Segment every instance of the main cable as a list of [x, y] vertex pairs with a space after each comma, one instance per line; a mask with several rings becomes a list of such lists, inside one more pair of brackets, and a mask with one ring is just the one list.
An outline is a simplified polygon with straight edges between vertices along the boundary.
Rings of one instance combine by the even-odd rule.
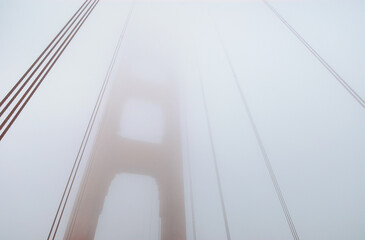
[[[94, 0], [93, 4], [89, 7], [87, 11], [70, 33], [65, 40], [50, 59], [34, 81], [33, 81], [31, 85], [23, 95], [16, 105], [4, 120], [0, 126], [0, 130], [2, 130], [11, 117], [15, 112], [27, 95], [34, 85], [35, 86], [30, 94], [18, 111], [16, 113], [4, 130], [0, 135], [0, 142], [9, 129], [22, 111], [35, 92], [48, 74], [49, 72], [62, 54], [76, 34], [84, 23], [98, 2], [100, 0]], [[53, 58], [55, 60], [52, 62]], [[48, 65], [50, 67], [47, 69]]]
[[[27, 78], [22, 85], [16, 92], [1, 111], [0, 112], [0, 117], [5, 113], [8, 108], [12, 103], [27, 84], [28, 83], [39, 68], [52, 52], [57, 45], [62, 39], [82, 13], [87, 7], [89, 5], [90, 1], [85, 5], [84, 3], [83, 6], [84, 6], [81, 11], [80, 11], [76, 17], [61, 36], [55, 44], [50, 50]], [[47, 67], [49, 63], [52, 59], [43, 67], [43, 68], [41, 73], [35, 78], [37, 79], [33, 81], [35, 82], [39, 78], [42, 73]], [[34, 84], [31, 84], [31, 85], [23, 96], [26, 95]], [[20, 103], [19, 104], [20, 100], [18, 102], [14, 108], [18, 107]], [[57, 54], [57, 52], [53, 54], [53, 56]], [[61, 45], [59, 48], [63, 47]], [[13, 91], [16, 89], [12, 89]], [[24, 80], [24, 79], [25, 78], [21, 79]], [[68, 39], [64, 40], [65, 41]]]
[[51, 46], [59, 36], [69, 24], [75, 17], [89, 0], [85, 0], [85, 1], [81, 6], [68, 21], [59, 32], [48, 45], [33, 63], [12, 88], [1, 101], [0, 104], [0, 108], [15, 90], [18, 86], [23, 80], [26, 76], [37, 63]]
[[242, 88], [240, 84], [231, 59], [222, 37], [218, 27], [215, 21], [213, 20], [214, 25], [220, 42], [223, 50], [230, 69], [235, 83], [240, 95], [241, 99], [243, 103], [252, 128], [254, 132], [255, 136], [261, 152], [264, 159], [265, 164], [268, 171], [276, 193], [281, 205], [283, 211], [290, 229], [293, 237], [295, 240], [299, 240], [299, 237], [293, 222], [288, 208], [279, 185], [277, 178], [273, 169], [269, 158], [267, 153], [255, 122], [248, 104]]
[[188, 129], [187, 112], [187, 108], [185, 103], [185, 125], [186, 145], [186, 159], [188, 170], [189, 191], [190, 197], [191, 210], [192, 218], [192, 224], [193, 240], [196, 240], [196, 229], [195, 212], [194, 201], [192, 184], [192, 180], [191, 163], [190, 159], [189, 142]]
[[274, 7], [265, 0], [262, 0], [266, 5], [280, 20], [300, 41], [317, 59], [335, 78], [351, 95], [364, 109], [365, 107], [365, 101], [361, 97], [344, 79], [326, 62], [310, 44], [292, 27], [281, 15]]
[[208, 129], [210, 142], [211, 150], [212, 152], [215, 171], [219, 193], [221, 206], [224, 220], [225, 228], [227, 240], [231, 240], [230, 232], [226, 210], [223, 193], [221, 181], [220, 176], [215, 149], [212, 133], [211, 124], [208, 114], [208, 110], [207, 106], [205, 93], [204, 86], [201, 75], [199, 65], [198, 68], [198, 74], [202, 95], [204, 106], [204, 110]]
[[[127, 27], [130, 21], [134, 7], [135, 1], [133, 1], [131, 8], [127, 17], [126, 23], [124, 25], [116, 47], [110, 64], [105, 77], [92, 113], [86, 129], [80, 146], [72, 168], [66, 185], [60, 202], [50, 232], [51, 233], [56, 220], [60, 210], [61, 210], [60, 216], [58, 218], [57, 226], [54, 232], [53, 239], [55, 238], [58, 228], [60, 223], [72, 189], [76, 176], [78, 172], [81, 161], [93, 127], [95, 122], [96, 117], [100, 108], [101, 103], [103, 99], [106, 88], [109, 82], [110, 76], [114, 66], [120, 47], [125, 35]], [[90, 171], [86, 171], [86, 180], [88, 175]], [[90, 170], [91, 166], [90, 164], [87, 170]], [[71, 232], [73, 228], [73, 223], [70, 231]], [[48, 240], [50, 239], [50, 233], [47, 239]]]
[[[109, 67], [108, 72], [106, 76], [107, 81], [105, 84], [104, 91], [103, 89], [104, 92], [108, 83], [111, 72], [114, 66], [115, 60], [120, 47], [126, 33], [127, 28], [133, 13], [136, 1], [137, 0], [134, 0], [131, 7], [127, 17], [126, 23], [124, 24], [122, 32], [119, 40], [117, 46], [115, 53], [114, 53], [112, 61]], [[86, 171], [85, 176], [82, 183], [81, 190], [77, 197], [76, 202], [76, 206], [79, 206], [80, 203], [84, 194], [91, 170], [93, 168], [94, 160], [93, 154], [92, 153], [91, 160], [88, 164]], [[91, 129], [94, 123], [95, 119], [96, 118], [94, 118], [91, 123], [90, 121], [88, 127], [91, 126], [90, 130], [87, 129], [86, 131], [90, 131], [87, 136], [85, 134], [84, 138], [86, 137], [86, 138], [85, 142], [84, 139], [80, 147], [79, 152], [77, 157], [79, 157], [81, 150], [81, 156], [80, 161], [81, 159], [83, 154], [88, 140], [91, 132]], [[69, 236], [73, 231], [74, 223], [79, 209], [76, 207], [75, 213], [72, 218], [71, 223], [71, 229], [72, 230], [68, 231]], [[104, 124], [102, 124], [101, 129], [103, 129]], [[99, 129], [98, 136], [100, 136], [100, 131]], [[82, 148], [83, 144], [85, 146]]]
[[[55, 223], [58, 217], [58, 220], [52, 239], [54, 239], [58, 230], [59, 225], [63, 215], [63, 210], [61, 213], [59, 217], [58, 216], [61, 206], [65, 196], [66, 188], [69, 186], [70, 182], [70, 176], [66, 185], [65, 191], [64, 191], [58, 208], [51, 227], [47, 240], [51, 239], [50, 238], [55, 225]], [[77, 32], [81, 27], [93, 10], [99, 2], [99, 0], [95, 0], [92, 4], [88, 10], [87, 14], [82, 21], [73, 35], [70, 40], [62, 50], [55, 61], [57, 61], [58, 57], [60, 56]], [[75, 169], [75, 165], [74, 163], [72, 170], [73, 172]], [[53, 65], [55, 63], [54, 61]], [[66, 203], [67, 202], [63, 203], [66, 204]], [[38, 85], [39, 86], [40, 82]]]

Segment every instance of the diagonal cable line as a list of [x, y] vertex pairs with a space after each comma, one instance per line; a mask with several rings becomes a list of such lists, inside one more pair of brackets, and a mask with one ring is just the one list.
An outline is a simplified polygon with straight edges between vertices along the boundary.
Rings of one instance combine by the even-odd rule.
[[[198, 74], [198, 77], [200, 85], [201, 93], [204, 106], [204, 111], [206, 122], [207, 127], [208, 127], [210, 146], [212, 152], [215, 172], [216, 175], [219, 194], [222, 211], [225, 227], [226, 236], [227, 240], [231, 240], [230, 232], [226, 210], [226, 207], [224, 199], [222, 185], [220, 177], [220, 174], [218, 166], [215, 148], [212, 132], [211, 125], [207, 103], [204, 84], [202, 79], [202, 75], [199, 62], [199, 58], [197, 44], [197, 40], [195, 42], [196, 50], [195, 48], [196, 56], [196, 66]], [[196, 37], [194, 38], [197, 39]]]
[[[41, 78], [41, 82], [53, 66], [54, 64], [57, 60], [55, 60], [52, 64], [52, 60], [56, 57], [58, 53], [62, 48], [71, 36], [71, 40], [67, 43], [65, 48], [64, 48], [56, 59], [61, 55], [63, 51], [67, 46], [77, 32], [79, 28], [78, 27], [81, 23], [87, 14], [88, 12], [92, 7], [91, 5], [88, 10], [74, 27], [67, 37], [62, 43], [57, 50], [49, 60], [42, 70], [34, 80], [30, 86], [23, 95], [17, 103], [13, 108], [12, 110], [5, 119], [0, 126], [0, 131], [14, 113], [26, 96], [32, 88], [37, 82], [39, 78]], [[51, 66], [50, 66], [47, 71], [47, 67], [51, 64]], [[46, 70], [46, 74], [42, 75]], [[0, 135], [0, 139], [1, 141], [1, 137]]]
[[85, 0], [85, 1], [81, 6], [68, 21], [64, 26], [54, 38], [43, 51], [22, 76], [12, 88], [1, 101], [0, 104], [0, 108], [16, 89], [23, 80], [31, 70], [38, 62], [47, 51], [61, 34], [75, 17], [77, 16], [80, 11], [85, 5], [89, 0]]
[[[107, 74], [97, 101], [93, 112], [86, 130], [75, 161], [81, 161], [93, 126], [96, 118], [96, 115], [99, 109], [101, 102], [103, 96], [109, 81], [110, 75], [114, 67], [115, 61], [126, 32], [126, 31], [134, 10], [134, 5], [136, 1], [134, 1], [132, 6], [127, 17], [127, 20], [124, 26], [118, 43], [108, 70]], [[81, 193], [77, 195], [76, 206], [79, 206], [85, 190], [91, 170], [93, 166], [94, 160], [93, 162], [94, 157], [91, 157], [92, 161], [88, 164], [85, 175], [84, 180], [81, 187]], [[68, 232], [68, 236], [65, 238], [68, 239], [70, 235], [73, 231], [74, 224], [76, 216], [78, 213], [78, 207], [72, 217], [70, 226], [71, 230]]]
[[[107, 86], [109, 82], [110, 76], [112, 71], [120, 48], [125, 36], [126, 30], [130, 21], [134, 7], [135, 1], [134, 1], [132, 6], [127, 17], [126, 23], [124, 25], [110, 64], [105, 78], [101, 88], [90, 119], [86, 129], [79, 149], [72, 168], [60, 202], [50, 231], [51, 234], [53, 230], [54, 224], [57, 220], [56, 230], [55, 228], [54, 233], [52, 239], [55, 239], [58, 229], [60, 223], [75, 180], [76, 176], [78, 172], [81, 161], [92, 130], [97, 115]], [[90, 166], [86, 172], [86, 180], [88, 175]], [[50, 240], [50, 233], [47, 239]], [[68, 239], [69, 235], [65, 238]], [[74, 222], [74, 219], [71, 221]], [[61, 211], [59, 215], [60, 209]], [[68, 233], [72, 232], [72, 230]], [[73, 229], [73, 223], [72, 226]]]
[[[22, 111], [33, 95], [45, 78], [54, 65], [67, 47], [88, 17], [98, 2], [98, 0], [95, 0], [93, 4], [95, 4], [90, 6], [85, 14], [78, 23], [73, 29], [65, 40], [50, 59], [34, 81], [33, 81], [31, 85], [23, 95], [16, 105], [4, 120], [0, 126], [0, 131], [1, 131], [23, 101], [29, 92], [31, 93], [29, 95], [23, 104], [13, 117], [10, 122], [5, 128], [2, 133], [0, 133], [0, 141], [1, 141], [9, 129]], [[35, 86], [31, 92], [30, 91], [35, 84]]]
[[[12, 97], [5, 106], [0, 112], [0, 117], [5, 113], [8, 108], [31, 79], [33, 76], [42, 65], [44, 62], [56, 47], [58, 44], [73, 25], [75, 22], [80, 16], [85, 9], [86, 9], [90, 2], [88, 2], [84, 7], [79, 13], [69, 26], [68, 26], [66, 30], [61, 36], [55, 44], [36, 67], [34, 68], [32, 72], [27, 78], [21, 86]], [[51, 60], [43, 67], [43, 71], [46, 68]], [[24, 95], [26, 95], [31, 87], [30, 86]], [[38, 79], [42, 72], [41, 72], [36, 79]], [[19, 104], [16, 104], [15, 108], [17, 108]], [[62, 46], [58, 47], [61, 48]], [[34, 84], [30, 85], [33, 86]], [[24, 79], [25, 78], [21, 79], [24, 80]], [[72, 34], [71, 32], [70, 35]], [[56, 54], [55, 52], [54, 55]]]
[[[31, 93], [30, 95], [15, 116], [12, 121], [13, 122], [19, 114], [29, 100], [42, 82], [43, 80], [61, 55], [78, 31], [84, 23], [97, 4], [98, 2], [98, 0], [96, 1], [94, 1], [87, 11], [86, 13], [80, 21], [73, 30], [72, 33], [71, 31], [72, 36], [70, 34], [68, 37], [65, 41], [61, 46], [61, 48], [65, 42], [66, 44], [66, 45], [64, 46], [59, 54], [48, 69]], [[55, 222], [55, 220], [52, 225], [51, 230], [49, 234], [47, 239], [50, 239], [50, 236], [52, 232]], [[56, 216], [57, 216], [59, 211], [58, 209]], [[71, 38], [68, 40], [68, 39], [71, 36]], [[67, 40], [69, 41], [67, 43], [66, 42]], [[56, 56], [55, 54], [53, 57]], [[58, 50], [56, 53], [57, 54]]]
[[300, 239], [293, 222], [290, 213], [278, 182], [277, 178], [273, 169], [271, 163], [255, 122], [245, 96], [242, 88], [239, 82], [238, 77], [227, 49], [223, 40], [222, 36], [216, 23], [213, 18], [213, 22], [221, 45], [233, 77], [236, 86], [239, 92], [242, 101], [244, 105], [245, 110], [248, 117], [255, 136], [264, 160], [267, 169], [274, 187], [276, 193], [278, 197], [292, 235], [295, 240], [299, 240]]
[[196, 240], [196, 225], [194, 200], [193, 191], [192, 175], [191, 160], [189, 148], [189, 144], [188, 127], [188, 119], [187, 121], [188, 116], [186, 104], [185, 105], [185, 118], [184, 125], [185, 129], [186, 153], [186, 160], [188, 171], [189, 190], [190, 198], [191, 209], [192, 219], [192, 224], [193, 240]]
[[[188, 169], [189, 187], [190, 198], [191, 208], [192, 220], [192, 224], [193, 240], [196, 240], [196, 223], [195, 212], [195, 208], [193, 192], [193, 188], [191, 168], [191, 164], [189, 151], [188, 149], [189, 147], [187, 146], [187, 161]], [[186, 139], [188, 145], [188, 143], [189, 139], [186, 132]], [[187, 127], [186, 125], [186, 129], [187, 131]]]
[[361, 97], [344, 79], [326, 62], [310, 44], [292, 27], [280, 14], [274, 7], [265, 0], [262, 0], [266, 5], [280, 20], [303, 44], [317, 59], [335, 78], [351, 95], [364, 109], [365, 107], [365, 101]]
[[[59, 225], [62, 218], [64, 208], [62, 210], [61, 214], [59, 215], [62, 204], [65, 197], [66, 189], [64, 191], [59, 205], [55, 216], [49, 233], [47, 240], [49, 240], [53, 231], [54, 231], [54, 233], [52, 239], [55, 239], [56, 234], [58, 230]], [[61, 55], [63, 51], [67, 46], [85, 21], [97, 4], [98, 4], [99, 0], [97, 0], [92, 3], [94, 4], [90, 6], [90, 9], [88, 9], [88, 13], [87, 14], [84, 18], [81, 23], [78, 27], [76, 31], [61, 53], [57, 58]], [[66, 188], [69, 186], [70, 182], [70, 176], [67, 182], [66, 187]], [[58, 219], [58, 221], [55, 230], [54, 229], [55, 224], [57, 219]], [[71, 170], [74, 171], [76, 163]], [[67, 199], [64, 203], [64, 207], [65, 206], [67, 202]], [[77, 169], [79, 166], [78, 164]], [[68, 194], [67, 197], [68, 199]]]
[[203, 83], [199, 66], [198, 65], [200, 88], [201, 88], [202, 96], [204, 104], [204, 111], [208, 129], [210, 142], [211, 149], [213, 156], [214, 167], [217, 180], [219, 193], [222, 210], [225, 226], [227, 240], [231, 240], [229, 226], [228, 221], [225, 204], [224, 199], [222, 186], [220, 176], [220, 172], [219, 172], [217, 160], [213, 138], [211, 126], [211, 123], [208, 114], [208, 109], [206, 99], [204, 84]]

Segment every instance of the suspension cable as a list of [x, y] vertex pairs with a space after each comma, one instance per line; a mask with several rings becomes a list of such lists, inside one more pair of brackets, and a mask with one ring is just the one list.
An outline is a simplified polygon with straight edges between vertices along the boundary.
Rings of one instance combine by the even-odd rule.
[[189, 191], [190, 197], [191, 210], [192, 218], [192, 224], [193, 240], [196, 240], [196, 226], [195, 213], [194, 200], [193, 193], [192, 174], [191, 163], [189, 147], [189, 142], [188, 129], [187, 112], [187, 108], [185, 104], [185, 122], [184, 120], [185, 125], [186, 145], [186, 159], [188, 170]]
[[299, 237], [293, 222], [288, 208], [279, 185], [277, 178], [273, 169], [269, 158], [260, 135], [257, 127], [248, 104], [242, 88], [239, 82], [236, 72], [229, 54], [218, 27], [216, 23], [213, 18], [213, 21], [219, 40], [223, 50], [230, 69], [236, 86], [239, 92], [242, 101], [244, 105], [245, 110], [250, 122], [251, 126], [253, 130], [258, 144], [261, 152], [264, 159], [265, 164], [270, 176], [272, 182], [274, 186], [276, 194], [279, 199], [281, 206], [294, 239], [299, 240]]
[[[5, 113], [8, 108], [12, 103], [27, 84], [43, 63], [52, 52], [57, 45], [62, 39], [82, 13], [87, 7], [90, 2], [88, 2], [85, 6], [79, 13], [72, 23], [68, 26], [66, 30], [61, 36], [55, 44], [36, 67], [35, 68], [32, 72], [27, 78], [21, 86], [0, 112], [0, 117]], [[47, 67], [50, 62], [51, 62], [52, 58], [51, 59], [43, 68], [41, 72], [36, 78], [23, 96], [27, 94], [30, 90], [31, 88], [38, 79], [42, 73]], [[19, 101], [14, 108], [16, 108], [20, 105]], [[52, 55], [54, 56], [58, 53], [57, 52]], [[67, 40], [68, 39], [64, 40], [62, 41], [64, 41], [62, 44]], [[63, 46], [61, 45], [59, 48], [59, 49]], [[68, 34], [71, 35], [71, 34], [72, 33]]]
[[[53, 231], [54, 231], [52, 239], [54, 240], [56, 236], [60, 222], [62, 218], [65, 206], [66, 206], [69, 195], [70, 192], [76, 175], [75, 175], [72, 182], [66, 199], [64, 202], [62, 210], [59, 216], [58, 216], [62, 203], [64, 199], [65, 193], [66, 191], [63, 193], [60, 204], [58, 208], [53, 222], [48, 236], [47, 240], [49, 240]], [[70, 40], [62, 51], [65, 49], [77, 32], [90, 14], [97, 4], [98, 4], [99, 0], [97, 0], [93, 2], [93, 5], [91, 5], [91, 9], [90, 10], [87, 14], [82, 23], [81, 23], [76, 31]], [[70, 182], [70, 178], [69, 176], [66, 187], [68, 187]], [[55, 230], [54, 227], [57, 219], [58, 217], [58, 221]], [[78, 163], [76, 170], [76, 173], [79, 167], [79, 165]], [[75, 163], [72, 169], [73, 172], [75, 168]], [[60, 55], [57, 57], [58, 58]]]
[[362, 107], [365, 108], [365, 101], [361, 97], [344, 79], [326, 62], [310, 44], [294, 29], [274, 7], [265, 0], [262, 0], [265, 4], [280, 20], [302, 43], [317, 59], [335, 78]]
[[[134, 0], [128, 14], [127, 19], [123, 27], [122, 32], [117, 43], [111, 62], [108, 68], [106, 76], [104, 80], [92, 113], [86, 129], [80, 146], [72, 168], [60, 202], [56, 214], [54, 222], [56, 221], [59, 212], [62, 207], [60, 215], [58, 218], [57, 226], [52, 239], [56, 238], [55, 237], [60, 223], [67, 203], [81, 162], [93, 127], [103, 99], [105, 91], [108, 85], [113, 68], [122, 43], [125, 37], [126, 31], [130, 21], [134, 8], [135, 2]], [[77, 200], [76, 201], [76, 207], [81, 200], [92, 165], [93, 162], [90, 162], [85, 173], [85, 183], [81, 186], [81, 190]], [[73, 229], [74, 222], [75, 220], [75, 216], [72, 217], [71, 224], [71, 229], [68, 233], [67, 240]], [[78, 212], [78, 208], [76, 208], [75, 214], [76, 216]], [[52, 233], [52, 227], [51, 230]]]
[[[213, 157], [214, 166], [216, 175], [219, 194], [220, 199], [220, 203], [224, 220], [226, 236], [227, 240], [231, 240], [230, 232], [227, 215], [226, 210], [223, 193], [220, 175], [218, 167], [217, 159], [216, 155], [214, 142], [212, 133], [211, 124], [209, 117], [209, 114], [207, 104], [205, 91], [204, 84], [202, 79], [202, 75], [199, 62], [199, 59], [197, 47], [196, 48], [196, 54], [197, 52], [196, 61], [196, 65], [198, 73], [198, 77], [200, 85], [201, 92], [204, 105], [204, 111], [206, 120], [206, 124], [208, 128], [210, 145]], [[196, 42], [195, 47], [197, 44], [197, 40], [194, 42]]]
[[[33, 95], [48, 74], [54, 65], [77, 33], [88, 17], [98, 2], [98, 0], [94, 0], [94, 2], [89, 7], [78, 23], [74, 27], [67, 37], [62, 43], [57, 50], [49, 60], [46, 65], [34, 80], [26, 91], [19, 100], [11, 111], [3, 121], [0, 126], [0, 132], [4, 127], [6, 128], [0, 134], [0, 141], [4, 137], [7, 132], [22, 111]], [[26, 98], [25, 102], [21, 105], [20, 109], [16, 112], [17, 108], [18, 108], [25, 98]], [[11, 120], [9, 124], [5, 127], [10, 118]], [[13, 116], [12, 120], [11, 117], [12, 117], [15, 112], [14, 118]], [[30, 91], [29, 97], [27, 96]]]
[[78, 18], [78, 17], [79, 15], [78, 14], [80, 11], [89, 0], [85, 0], [85, 1], [81, 6], [75, 13], [68, 21], [64, 26], [49, 44], [38, 57], [32, 64], [28, 69], [17, 82], [12, 88], [1, 101], [0, 104], [0, 108], [15, 90], [23, 80], [26, 76], [31, 70], [38, 62], [47, 51], [49, 49], [59, 36], [65, 29], [70, 23], [74, 18]]

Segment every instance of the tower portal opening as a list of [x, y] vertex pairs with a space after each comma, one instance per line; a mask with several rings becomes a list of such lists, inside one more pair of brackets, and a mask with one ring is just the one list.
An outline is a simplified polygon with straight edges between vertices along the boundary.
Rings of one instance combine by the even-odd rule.
[[142, 175], [122, 173], [124, 174], [118, 174], [113, 180], [110, 186], [104, 202], [103, 208], [100, 214], [95, 235], [95, 240], [112, 239], [122, 239], [139, 240], [143, 239], [148, 240], [155, 240], [160, 239], [160, 227], [159, 205], [158, 186], [156, 182], [152, 177]]

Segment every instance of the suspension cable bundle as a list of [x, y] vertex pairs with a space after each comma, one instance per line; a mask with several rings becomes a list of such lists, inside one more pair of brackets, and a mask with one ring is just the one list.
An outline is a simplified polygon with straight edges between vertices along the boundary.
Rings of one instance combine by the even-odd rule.
[[[123, 26], [122, 31], [119, 38], [105, 78], [99, 93], [87, 126], [85, 132], [72, 168], [70, 173], [63, 193], [56, 212], [47, 240], [54, 240], [55, 238], [60, 224], [72, 189], [80, 166], [81, 161], [83, 157], [85, 150], [87, 144], [99, 110], [107, 87], [110, 79], [110, 77], [116, 61], [118, 53], [125, 36], [127, 28], [131, 19], [135, 5], [135, 1], [133, 1], [132, 5], [129, 11], [126, 21]], [[85, 172], [84, 181], [79, 190], [78, 200], [77, 198], [76, 201], [79, 202], [83, 195], [90, 171], [94, 161], [90, 161]], [[78, 209], [75, 209], [75, 213], [70, 219], [70, 228], [69, 234], [73, 231], [75, 214], [77, 216]], [[69, 235], [64, 238], [68, 239]]]
[[1, 141], [27, 104], [64, 51], [72, 40], [100, 0], [86, 0], [54, 38], [23, 75], [0, 102], [0, 141]]

